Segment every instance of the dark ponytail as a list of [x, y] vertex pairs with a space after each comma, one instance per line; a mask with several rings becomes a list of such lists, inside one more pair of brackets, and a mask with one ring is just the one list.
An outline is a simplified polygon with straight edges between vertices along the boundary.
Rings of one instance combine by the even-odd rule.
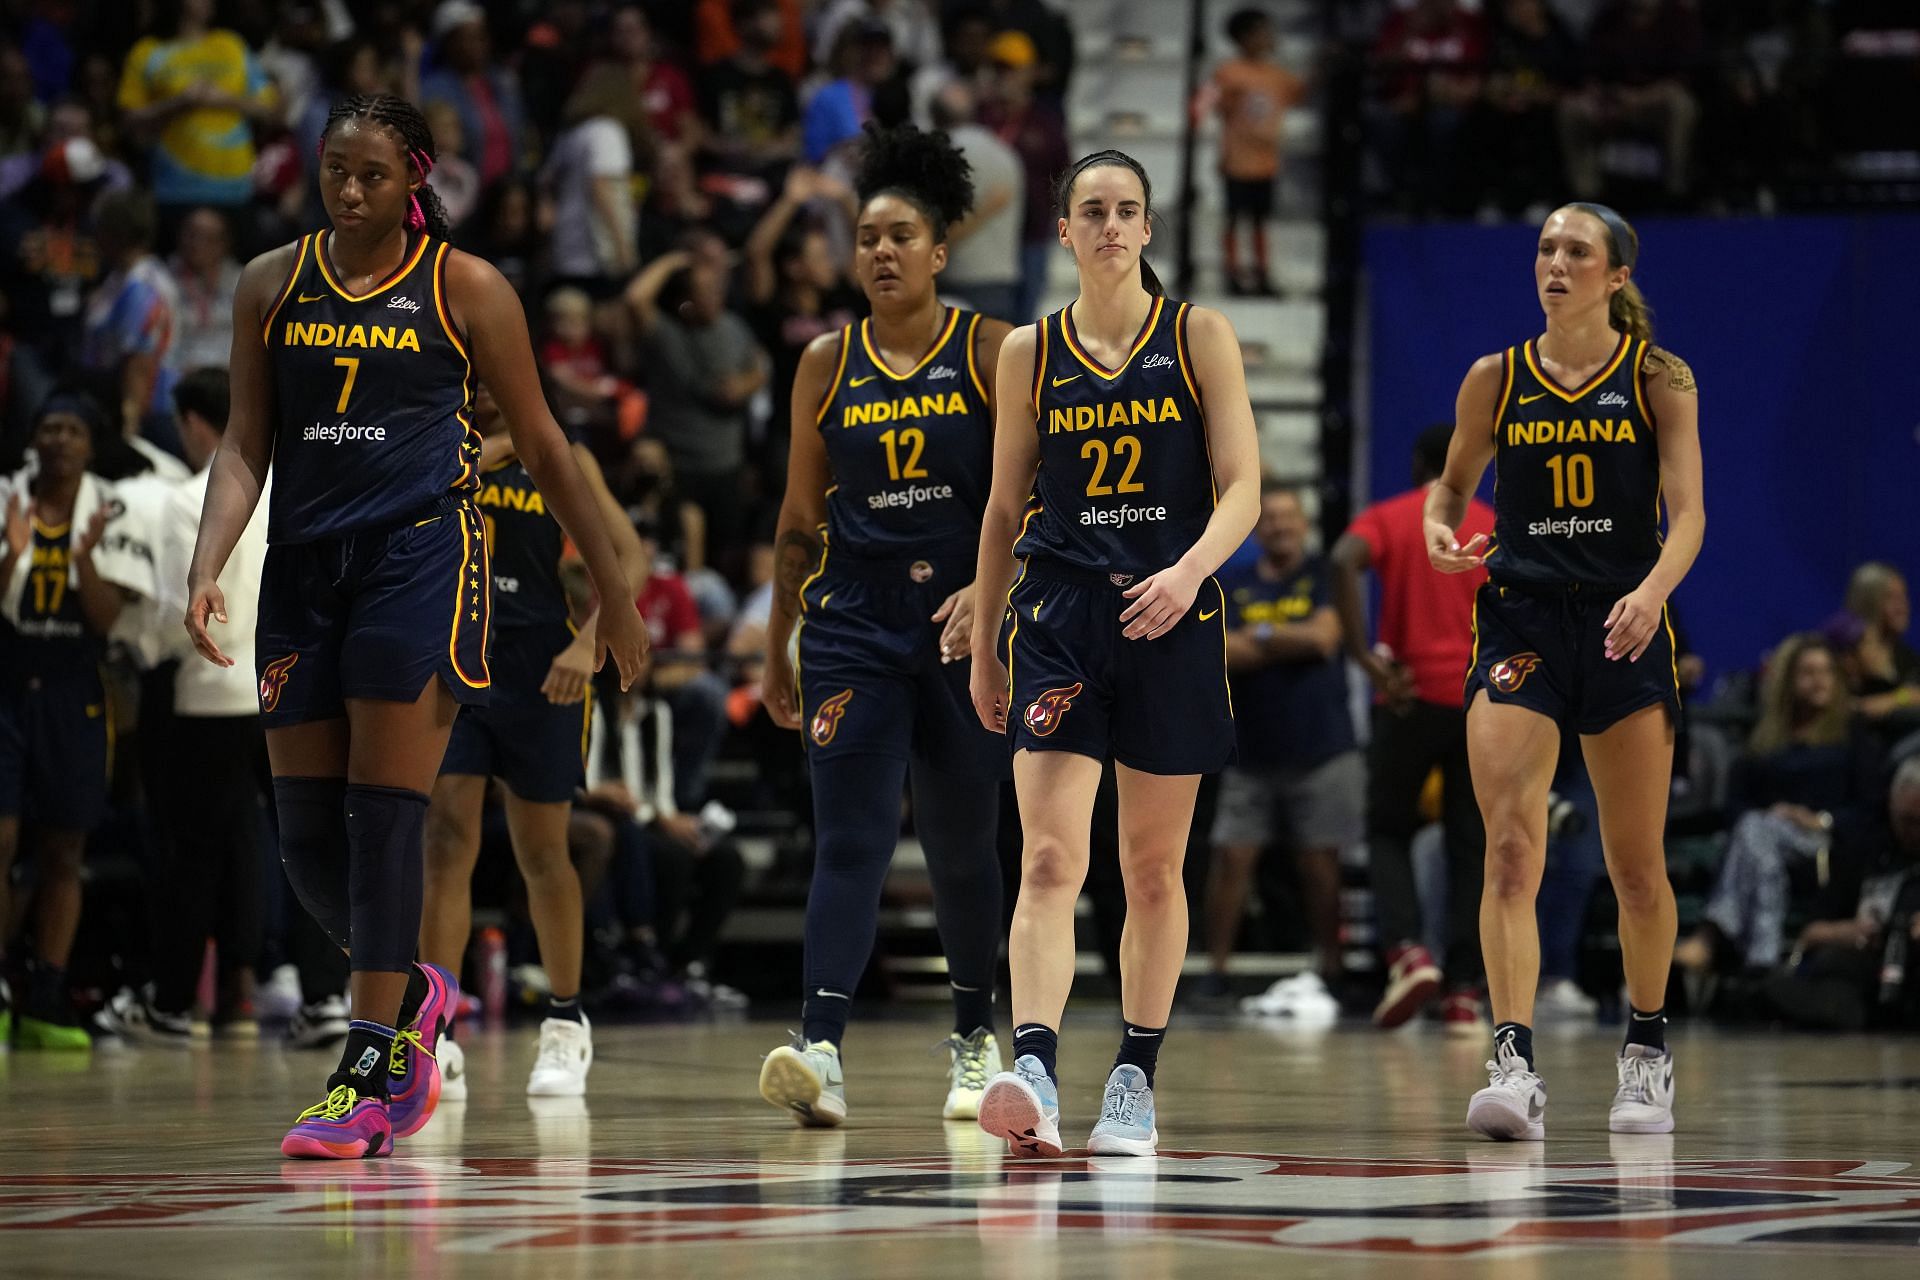
[[390, 130], [398, 136], [410, 168], [422, 180], [410, 202], [405, 222], [408, 228], [423, 230], [431, 236], [445, 240], [451, 234], [450, 221], [444, 204], [425, 180], [438, 160], [432, 133], [422, 113], [408, 101], [392, 94], [354, 95], [336, 104], [329, 113], [321, 134], [321, 148], [337, 123], [347, 119], [367, 119]]
[[[1070, 217], [1072, 190], [1079, 177], [1088, 170], [1104, 167], [1123, 167], [1132, 171], [1142, 186], [1146, 217], [1151, 220], [1153, 214], [1151, 182], [1144, 167], [1134, 158], [1120, 150], [1108, 149], [1086, 155], [1067, 169], [1057, 186], [1055, 195], [1057, 216], [1063, 219]], [[1140, 260], [1141, 285], [1150, 295], [1163, 296], [1166, 290], [1142, 253]]]
[[[1607, 234], [1608, 265], [1610, 269], [1637, 267], [1639, 244], [1637, 232], [1618, 212], [1605, 205], [1582, 201], [1569, 204], [1564, 208], [1590, 215], [1601, 223]], [[1630, 278], [1612, 297], [1609, 303], [1609, 319], [1610, 327], [1635, 339], [1651, 342], [1653, 334], [1652, 309], [1636, 283]]]

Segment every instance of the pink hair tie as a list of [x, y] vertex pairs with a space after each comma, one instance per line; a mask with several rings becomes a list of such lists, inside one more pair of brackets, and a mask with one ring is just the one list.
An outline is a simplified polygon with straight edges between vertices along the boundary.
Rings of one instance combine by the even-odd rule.
[[426, 220], [424, 212], [417, 196], [410, 198], [409, 209], [405, 219], [407, 228], [416, 230], [425, 227]]
[[410, 160], [424, 179], [432, 172], [434, 165], [434, 160], [421, 151], [415, 150], [409, 150], [408, 154]]

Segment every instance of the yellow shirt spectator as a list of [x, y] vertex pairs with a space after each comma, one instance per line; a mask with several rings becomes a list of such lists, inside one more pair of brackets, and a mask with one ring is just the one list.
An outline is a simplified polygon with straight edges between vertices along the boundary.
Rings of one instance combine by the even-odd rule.
[[126, 59], [118, 95], [119, 107], [153, 138], [151, 184], [155, 201], [164, 205], [198, 203], [227, 206], [245, 203], [253, 193], [251, 172], [255, 156], [249, 117], [268, 113], [278, 97], [244, 40], [232, 31], [214, 29], [172, 40], [149, 37], [137, 42]]

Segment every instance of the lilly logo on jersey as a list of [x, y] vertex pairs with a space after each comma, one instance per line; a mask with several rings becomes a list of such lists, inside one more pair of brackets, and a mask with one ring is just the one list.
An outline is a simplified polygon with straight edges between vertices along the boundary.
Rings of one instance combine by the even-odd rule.
[[936, 366], [929, 370], [926, 376], [928, 381], [936, 381], [957, 378], [958, 370], [951, 366]]
[[1173, 358], [1163, 353], [1153, 353], [1145, 357], [1141, 362], [1141, 369], [1148, 370], [1172, 367], [1175, 362]]
[[1036, 736], [1049, 736], [1057, 729], [1073, 701], [1083, 690], [1083, 683], [1076, 682], [1070, 686], [1046, 690], [1028, 706], [1023, 717], [1027, 729]]
[[1596, 398], [1596, 405], [1600, 407], [1613, 407], [1626, 408], [1629, 402], [1623, 394], [1617, 391], [1607, 391]]
[[1536, 652], [1525, 652], [1495, 663], [1488, 671], [1488, 681], [1494, 689], [1507, 694], [1514, 693], [1523, 685], [1529, 674], [1539, 666], [1541, 659]]
[[835, 736], [854, 691], [847, 689], [826, 699], [818, 708], [810, 723], [809, 736], [816, 745], [827, 746]]
[[272, 712], [276, 709], [291, 670], [297, 662], [299, 655], [295, 653], [273, 660], [263, 668], [259, 683], [259, 698], [263, 712]]
[[410, 312], [418, 312], [421, 308], [421, 304], [416, 300], [402, 296], [390, 296], [386, 305], [390, 309], [402, 310]]

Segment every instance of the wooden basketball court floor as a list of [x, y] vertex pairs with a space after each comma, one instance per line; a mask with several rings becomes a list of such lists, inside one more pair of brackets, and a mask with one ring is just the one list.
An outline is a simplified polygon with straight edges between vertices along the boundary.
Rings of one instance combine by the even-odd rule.
[[[1679, 1133], [1669, 1138], [1608, 1135], [1615, 1035], [1594, 1027], [1540, 1035], [1539, 1056], [1551, 1093], [1546, 1144], [1498, 1146], [1475, 1139], [1460, 1122], [1488, 1049], [1419, 1027], [1386, 1036], [1358, 1026], [1314, 1035], [1194, 1017], [1177, 1020], [1160, 1068], [1160, 1157], [1011, 1161], [971, 1125], [941, 1123], [945, 1055], [928, 1052], [943, 1030], [928, 1020], [857, 1023], [847, 1045], [851, 1119], [842, 1131], [801, 1131], [756, 1097], [759, 1057], [785, 1038], [781, 1022], [600, 1028], [588, 1099], [531, 1105], [522, 1091], [533, 1048], [528, 1031], [468, 1034], [472, 1100], [448, 1107], [391, 1158], [343, 1164], [283, 1162], [276, 1141], [331, 1065], [326, 1055], [263, 1046], [101, 1051], [89, 1062], [0, 1054], [0, 1276], [42, 1278], [205, 1277], [887, 1277], [1052, 1280], [1250, 1275], [1440, 1277], [1869, 1277], [1920, 1273], [1920, 1040], [1741, 1036], [1678, 1028]], [[1062, 1042], [1064, 1131], [1080, 1143], [1096, 1115], [1118, 1012], [1076, 1006]]]

